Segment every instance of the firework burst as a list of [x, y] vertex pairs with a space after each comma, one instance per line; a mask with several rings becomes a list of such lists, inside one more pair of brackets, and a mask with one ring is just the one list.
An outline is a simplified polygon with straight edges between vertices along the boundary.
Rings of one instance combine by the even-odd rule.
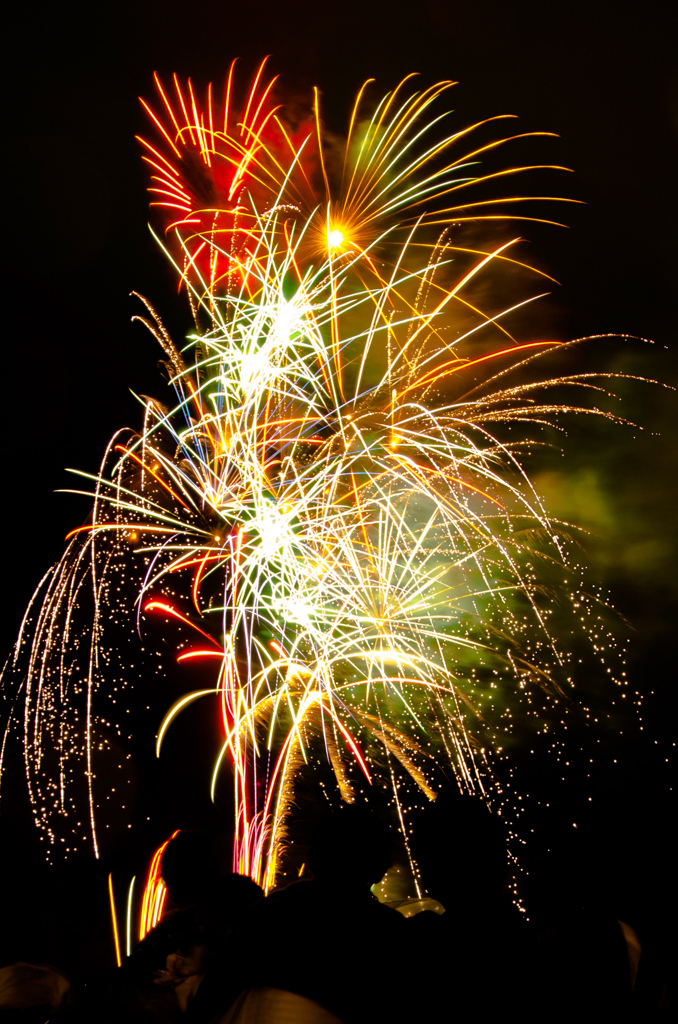
[[[567, 702], [569, 656], [550, 633], [553, 596], [581, 605], [562, 524], [552, 524], [523, 466], [525, 449], [564, 412], [599, 412], [588, 402], [550, 402], [549, 389], [601, 389], [599, 377], [562, 375], [543, 381], [533, 370], [535, 362], [562, 345], [554, 341], [517, 342], [508, 331], [510, 317], [524, 302], [483, 315], [472, 288], [491, 267], [519, 265], [509, 240], [481, 252], [462, 245], [451, 223], [513, 217], [521, 195], [473, 201], [468, 190], [527, 168], [478, 175], [472, 165], [506, 138], [455, 155], [473, 128], [438, 137], [442, 118], [429, 113], [451, 82], [414, 92], [409, 78], [366, 112], [366, 89], [359, 92], [343, 147], [324, 131], [317, 94], [307, 116], [283, 108], [261, 65], [249, 94], [237, 105], [232, 68], [218, 113], [210, 90], [202, 107], [192, 86], [173, 81], [173, 99], [157, 79], [160, 108], [147, 107], [159, 137], [144, 144], [154, 206], [164, 216], [164, 249], [189, 297], [197, 330], [180, 352], [149, 303], [143, 319], [163, 347], [177, 402], [172, 409], [146, 399], [143, 430], [114, 437], [88, 493], [95, 495], [91, 521], [74, 532], [62, 561], [44, 579], [29, 610], [14, 658], [23, 686], [26, 769], [36, 823], [52, 842], [66, 829], [75, 843], [87, 832], [97, 852], [97, 812], [104, 783], [99, 763], [112, 662], [125, 656], [111, 645], [113, 619], [122, 631], [157, 615], [183, 628], [179, 661], [214, 663], [214, 687], [186, 693], [170, 708], [157, 734], [158, 751], [177, 714], [195, 698], [212, 699], [219, 710], [223, 738], [211, 789], [225, 772], [233, 779], [236, 825], [234, 868], [271, 886], [279, 868], [295, 778], [315, 757], [327, 759], [343, 801], [353, 802], [361, 786], [399, 774], [432, 800], [442, 764], [466, 791], [488, 795], [493, 786], [480, 697], [484, 687]], [[393, 798], [403, 823], [402, 798], [394, 782]], [[136, 598], [118, 583], [126, 572]]]

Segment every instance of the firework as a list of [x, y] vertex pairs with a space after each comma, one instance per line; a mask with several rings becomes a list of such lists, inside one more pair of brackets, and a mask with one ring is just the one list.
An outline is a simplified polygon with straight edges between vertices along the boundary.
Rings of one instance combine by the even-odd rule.
[[[599, 377], [581, 375], [540, 379], [533, 364], [562, 344], [547, 339], [520, 343], [510, 333], [511, 316], [529, 300], [483, 313], [475, 288], [481, 276], [503, 266], [520, 267], [510, 239], [485, 250], [463, 244], [460, 224], [522, 217], [522, 195], [473, 199], [473, 189], [530, 167], [480, 174], [473, 165], [508, 138], [464, 148], [475, 127], [446, 135], [432, 109], [452, 83], [415, 91], [411, 77], [370, 107], [366, 87], [358, 95], [343, 146], [324, 130], [317, 93], [307, 116], [281, 105], [262, 65], [241, 103], [231, 68], [222, 105], [174, 79], [171, 92], [157, 79], [159, 106], [146, 105], [158, 138], [142, 142], [151, 173], [152, 206], [163, 216], [163, 247], [189, 297], [196, 328], [185, 349], [177, 349], [150, 303], [144, 320], [164, 349], [177, 403], [171, 409], [146, 399], [142, 432], [114, 437], [88, 492], [95, 498], [90, 522], [69, 535], [69, 549], [38, 589], [14, 656], [24, 678], [24, 739], [28, 785], [37, 825], [50, 841], [80, 842], [86, 833], [97, 853], [103, 751], [112, 678], [131, 683], [119, 637], [153, 615], [182, 626], [179, 661], [213, 663], [214, 686], [185, 694], [169, 710], [156, 735], [158, 751], [177, 714], [194, 699], [213, 700], [221, 718], [222, 744], [211, 785], [230, 772], [235, 808], [234, 868], [271, 887], [279, 867], [296, 776], [319, 758], [330, 764], [342, 801], [353, 802], [361, 788], [386, 779], [404, 832], [402, 777], [428, 800], [435, 796], [439, 766], [445, 764], [465, 791], [488, 795], [493, 786], [481, 705], [491, 691], [517, 693], [524, 702], [567, 701], [569, 653], [559, 648], [550, 629], [554, 593], [579, 609], [584, 602], [560, 524], [552, 524], [523, 466], [524, 451], [564, 412], [599, 412], [588, 402], [549, 401], [549, 389], [601, 389]], [[147, 918], [162, 895], [155, 878], [144, 911]]]

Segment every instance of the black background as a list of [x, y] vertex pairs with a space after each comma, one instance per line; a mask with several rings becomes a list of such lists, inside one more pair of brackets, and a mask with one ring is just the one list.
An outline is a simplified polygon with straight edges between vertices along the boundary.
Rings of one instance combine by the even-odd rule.
[[[139, 407], [130, 392], [159, 394], [158, 353], [143, 328], [128, 321], [136, 309], [130, 290], [143, 292], [160, 308], [177, 338], [190, 327], [171, 278], [147, 231], [146, 181], [134, 135], [147, 127], [136, 97], [153, 95], [152, 73], [190, 75], [198, 83], [222, 82], [231, 59], [240, 56], [245, 74], [267, 53], [293, 90], [320, 85], [330, 126], [342, 130], [353, 94], [368, 76], [386, 90], [411, 70], [420, 72], [425, 85], [444, 77], [458, 81], [452, 100], [460, 125], [497, 113], [516, 113], [522, 130], [549, 130], [561, 136], [533, 151], [537, 160], [571, 166], [576, 173], [559, 182], [560, 192], [587, 204], [566, 209], [567, 229], [520, 228], [536, 249], [538, 262], [562, 284], [547, 307], [551, 330], [563, 338], [617, 331], [654, 341], [624, 367], [675, 385], [678, 367], [675, 310], [675, 148], [678, 78], [671, 30], [660, 3], [637, 4], [631, 16], [614, 3], [462, 2], [312, 2], [249, 4], [140, 0], [136, 3], [14, 5], [5, 24], [2, 130], [7, 178], [0, 203], [3, 245], [2, 473], [3, 607], [0, 635], [3, 651], [9, 651], [29, 597], [42, 573], [61, 553], [65, 533], [88, 515], [86, 501], [52, 492], [71, 485], [65, 466], [94, 471], [113, 430], [139, 422]], [[607, 450], [575, 454], [581, 461], [607, 460], [606, 493], [637, 545], [647, 542], [649, 562], [624, 562], [624, 534], [601, 538], [603, 577], [635, 630], [629, 665], [636, 686], [647, 694], [643, 744], [625, 747], [626, 770], [613, 786], [615, 802], [628, 806], [628, 829], [649, 818], [666, 820], [675, 658], [671, 641], [675, 601], [675, 398], [671, 391], [647, 388], [630, 398], [632, 417], [646, 428], [644, 435], [606, 435]]]

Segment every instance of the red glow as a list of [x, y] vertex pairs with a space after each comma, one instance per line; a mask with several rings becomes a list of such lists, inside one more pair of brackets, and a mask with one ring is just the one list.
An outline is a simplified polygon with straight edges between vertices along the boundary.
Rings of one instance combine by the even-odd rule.
[[208, 634], [199, 628], [186, 617], [179, 612], [172, 606], [163, 601], [151, 600], [144, 607], [144, 611], [160, 611], [183, 622], [202, 635], [221, 650], [216, 641]]

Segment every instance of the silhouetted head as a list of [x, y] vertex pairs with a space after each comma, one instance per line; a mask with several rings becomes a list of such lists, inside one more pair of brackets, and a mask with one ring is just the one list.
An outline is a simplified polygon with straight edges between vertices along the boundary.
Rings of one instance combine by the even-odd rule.
[[551, 848], [528, 862], [529, 869], [522, 886], [530, 915], [539, 929], [549, 927], [587, 911], [606, 912], [615, 917], [621, 916], [616, 908], [614, 885], [616, 864], [612, 844], [597, 845], [596, 837], [582, 830], [564, 826], [557, 832], [552, 833]]
[[188, 907], [203, 902], [207, 897], [219, 874], [219, 862], [212, 837], [199, 831], [181, 830], [167, 845], [161, 859], [160, 872], [168, 891], [169, 898], [176, 907]]
[[206, 956], [210, 959], [220, 948], [249, 909], [264, 897], [263, 890], [249, 877], [229, 872], [212, 881], [202, 903], [175, 911], [164, 923], [164, 934], [167, 948], [186, 954], [198, 946], [204, 947]]
[[211, 904], [213, 915], [218, 918], [222, 925], [230, 929], [235, 926], [246, 912], [264, 897], [263, 889], [248, 876], [232, 873], [221, 875], [214, 886], [213, 900]]
[[347, 887], [367, 888], [380, 881], [392, 863], [392, 845], [388, 828], [374, 813], [363, 807], [347, 806], [329, 815], [319, 823], [314, 832], [309, 851], [308, 863], [317, 881], [330, 882]]
[[506, 879], [508, 859], [503, 821], [489, 811], [481, 800], [462, 795], [452, 789], [440, 791], [435, 802], [427, 806], [417, 823], [410, 842], [412, 853], [419, 867], [423, 884], [429, 894], [440, 901], [448, 910], [461, 903], [484, 902], [499, 895]]

